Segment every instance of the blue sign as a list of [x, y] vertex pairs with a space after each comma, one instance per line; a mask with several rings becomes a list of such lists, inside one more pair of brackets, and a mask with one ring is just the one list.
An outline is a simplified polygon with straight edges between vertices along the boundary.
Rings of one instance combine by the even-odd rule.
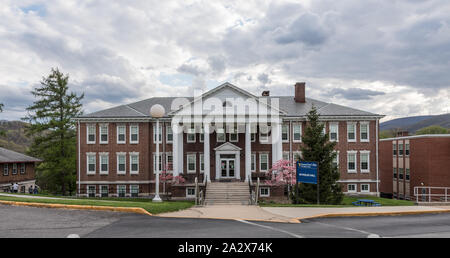
[[297, 173], [297, 182], [309, 183], [313, 184], [317, 184], [318, 166], [317, 162], [303, 162], [297, 161], [296, 165]]

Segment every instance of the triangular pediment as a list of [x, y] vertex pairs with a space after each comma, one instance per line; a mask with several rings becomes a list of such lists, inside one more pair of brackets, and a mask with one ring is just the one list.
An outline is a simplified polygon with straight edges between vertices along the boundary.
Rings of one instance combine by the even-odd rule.
[[216, 151], [238, 151], [242, 150], [241, 148], [229, 142], [227, 142], [219, 146], [214, 149]]

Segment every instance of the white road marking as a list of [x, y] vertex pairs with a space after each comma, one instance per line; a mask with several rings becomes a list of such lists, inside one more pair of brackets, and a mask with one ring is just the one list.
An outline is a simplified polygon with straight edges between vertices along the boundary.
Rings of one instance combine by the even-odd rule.
[[268, 226], [262, 225], [255, 223], [244, 220], [236, 219], [236, 221], [237, 221], [251, 225], [252, 225], [268, 229], [275, 231], [281, 232], [287, 234], [296, 238], [302, 238], [304, 237], [287, 231], [283, 230]]
[[69, 238], [79, 238], [81, 237], [77, 234], [70, 234], [66, 237]]
[[337, 226], [335, 225], [325, 223], [317, 222], [310, 222], [313, 223], [320, 224], [326, 226], [338, 228], [347, 230], [352, 231], [358, 232], [363, 234], [367, 234], [367, 238], [380, 238], [382, 237], [377, 234], [376, 234], [361, 230], [348, 227]]

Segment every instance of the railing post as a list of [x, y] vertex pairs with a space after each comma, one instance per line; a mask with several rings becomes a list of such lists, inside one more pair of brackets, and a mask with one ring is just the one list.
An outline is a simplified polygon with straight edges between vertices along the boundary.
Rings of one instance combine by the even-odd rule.
[[255, 200], [256, 198], [255, 202], [256, 206], [258, 204], [259, 194], [259, 187], [260, 183], [260, 179], [258, 176], [257, 180], [256, 191], [255, 196], [256, 196]]
[[429, 187], [428, 190], [429, 190], [428, 195], [429, 193], [429, 202], [431, 202], [431, 187]]
[[195, 205], [198, 205], [198, 198], [199, 194], [198, 189], [199, 191], [198, 186], [198, 179], [199, 178], [195, 177]]

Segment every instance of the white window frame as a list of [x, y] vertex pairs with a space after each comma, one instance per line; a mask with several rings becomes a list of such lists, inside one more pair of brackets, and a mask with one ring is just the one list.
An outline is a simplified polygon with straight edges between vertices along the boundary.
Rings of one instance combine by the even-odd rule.
[[336, 154], [336, 162], [337, 166], [336, 166], [339, 172], [339, 151], [334, 151]]
[[[139, 124], [130, 124], [129, 127], [129, 133], [130, 131], [129, 135], [130, 139], [129, 137], [129, 143], [132, 144], [138, 144], [139, 142]], [[137, 128], [137, 140], [135, 141], [132, 140], [133, 131], [132, 128], [135, 127]]]
[[[186, 198], [194, 198], [196, 197], [195, 188], [196, 187], [186, 187]], [[194, 194], [192, 195], [189, 194], [189, 190], [193, 190]]]
[[[356, 123], [354, 122], [348, 122], [347, 125], [347, 142], [356, 142], [357, 140], [357, 136]], [[350, 128], [353, 127], [354, 133], [354, 139], [350, 139], [349, 136], [349, 132], [350, 134], [349, 128]]]
[[[339, 123], [337, 122], [330, 122], [328, 126], [329, 128], [329, 140], [332, 141], [339, 142]], [[335, 127], [336, 129], [336, 139], [333, 139], [332, 140], [331, 135], [333, 132], [332, 128]]]
[[[120, 175], [126, 174], [126, 166], [127, 168], [126, 162], [127, 164], [126, 157], [126, 153], [122, 152], [116, 154], [117, 158], [117, 174], [122, 174]], [[120, 159], [119, 158], [123, 156], [124, 158], [124, 171], [121, 171], [119, 170], [120, 166], [119, 167], [120, 163]]]
[[[169, 125], [170, 126], [166, 126], [166, 143], [171, 144], [173, 143], [173, 131], [171, 126]], [[169, 140], [169, 135], [172, 135], [172, 140]], [[170, 129], [170, 133], [169, 131]]]
[[[87, 173], [88, 175], [92, 175], [96, 174], [96, 153], [92, 152], [88, 152], [87, 154], [86, 152], [86, 163]], [[89, 169], [89, 165], [90, 157], [94, 156], [92, 157], [94, 157], [94, 171], [90, 171]]]
[[[137, 152], [132, 152], [130, 153], [129, 154], [129, 166], [130, 166], [129, 168], [130, 174], [139, 174], [139, 153]], [[137, 170], [134, 171], [132, 168], [133, 162], [133, 157], [137, 157]]]
[[[200, 173], [204, 173], [204, 155], [203, 153], [199, 153], [199, 160], [200, 164], [199, 169], [200, 169]], [[203, 165], [203, 170], [202, 167], [202, 163]]]
[[[126, 144], [126, 127], [127, 129], [126, 125], [120, 124], [122, 125], [116, 125], [116, 136], [117, 144]], [[123, 132], [124, 137], [123, 139], [125, 140], [121, 141], [119, 140], [120, 130], [119, 128], [123, 128], [124, 134]]]
[[204, 142], [204, 130], [203, 127], [200, 131], [199, 136], [199, 142], [202, 143]]
[[109, 185], [100, 185], [99, 191], [100, 197], [104, 197], [102, 196], [103, 192], [103, 187], [106, 187], [106, 193], [108, 198], [109, 196]]
[[[370, 151], [360, 151], [360, 169], [361, 173], [369, 173], [370, 171]], [[367, 155], [367, 169], [362, 170], [362, 158], [361, 156], [363, 155]]]
[[[269, 170], [269, 165], [270, 161], [269, 158], [269, 154], [267, 153], [260, 153], [259, 156], [259, 171], [262, 172], [268, 172]], [[266, 156], [267, 158], [267, 169], [263, 170], [262, 167], [262, 156]]]
[[[281, 134], [282, 142], [289, 142], [290, 136], [289, 132], [290, 132], [289, 128], [289, 124], [282, 124], [282, 129]], [[286, 130], [285, 135], [286, 133], [287, 139], [283, 139], [284, 130]]]
[[[370, 191], [370, 184], [362, 184], [361, 183], [360, 188], [361, 193], [369, 193]], [[363, 186], [367, 186], [367, 190], [365, 190], [364, 191]]]
[[12, 175], [17, 175], [18, 173], [18, 168], [17, 163], [13, 163], [12, 170]]
[[[196, 173], [197, 164], [196, 164], [197, 162], [196, 157], [196, 153], [188, 153], [186, 157], [186, 164], [187, 168], [186, 166], [187, 173], [191, 174]], [[192, 157], [193, 157], [194, 164], [194, 168], [193, 170], [189, 169], [189, 158]]]
[[[357, 163], [358, 165], [357, 156], [357, 151], [347, 151], [347, 173], [357, 173]], [[354, 155], [354, 162], [355, 166], [354, 170], [350, 170], [349, 167], [349, 159], [350, 161], [349, 157], [350, 155]]]
[[[261, 187], [260, 190], [260, 197], [270, 197], [270, 187]], [[267, 190], [267, 194], [263, 194], [262, 192], [263, 188], [265, 190]]]
[[139, 192], [140, 188], [138, 184], [132, 184], [134, 185], [130, 185], [129, 189], [129, 193], [130, 197], [133, 197], [133, 188], [137, 187], [137, 197], [139, 197]]
[[[256, 172], [256, 153], [252, 153], [251, 156], [251, 166], [250, 166], [251, 168], [251, 172]], [[252, 167], [253, 164], [253, 169]]]
[[[295, 142], [302, 142], [302, 123], [292, 123], [292, 141]], [[295, 138], [295, 128], [298, 127], [300, 131], [299, 130], [300, 138], [298, 139]]]
[[[96, 124], [90, 123], [91, 124], [86, 124], [86, 138], [87, 144], [95, 144], [96, 142]], [[89, 140], [89, 128], [94, 128], [93, 132], [94, 138], [94, 140], [92, 141]]]
[[268, 131], [267, 133], [262, 133], [260, 130], [259, 135], [259, 142], [262, 143], [268, 143], [269, 141], [269, 135]]
[[[186, 135], [186, 142], [189, 143], [196, 143], [196, 134], [195, 129], [191, 128], [192, 129], [188, 129], [188, 131]], [[189, 139], [190, 134], [191, 135], [193, 135], [193, 139]]]
[[3, 174], [4, 176], [8, 176], [9, 174], [9, 164], [4, 163], [3, 166]]
[[[219, 142], [226, 142], [226, 135], [224, 131], [224, 129], [218, 129], [216, 132], [216, 141]], [[220, 140], [219, 138], [219, 134], [222, 135], [223, 135], [223, 140]]]
[[[109, 153], [100, 153], [99, 156], [99, 162], [100, 160], [99, 164], [100, 168], [99, 167], [100, 174], [108, 174], [109, 172], [109, 167], [110, 169], [109, 162]], [[107, 170], [105, 171], [103, 171], [102, 164], [103, 166], [103, 161], [106, 156], [106, 162], [107, 160], [106, 166], [107, 164]]]
[[91, 188], [93, 188], [94, 196], [95, 198], [96, 196], [96, 185], [87, 185], [87, 193], [86, 191], [87, 197], [92, 197], [90, 196]]
[[127, 194], [126, 189], [126, 185], [120, 184], [122, 185], [117, 185], [117, 197], [120, 197], [120, 190], [122, 187], [125, 188], [124, 191], [124, 196], [125, 198]]
[[26, 172], [26, 164], [25, 163], [21, 163], [20, 166], [19, 171], [20, 169], [20, 174], [25, 174]]
[[[165, 169], [168, 173], [172, 173], [173, 171], [173, 153], [171, 152], [166, 152], [165, 161]], [[169, 169], [169, 156], [172, 157], [172, 165], [171, 169]]]
[[[347, 184], [347, 192], [352, 193], [356, 193], [357, 191], [357, 185], [355, 184]], [[350, 186], [353, 186], [354, 188], [354, 190], [350, 190]]]
[[[239, 135], [236, 131], [235, 133], [231, 133], [227, 134], [229, 135], [229, 141], [232, 142], [239, 142]], [[231, 134], [236, 135], [236, 139], [234, 140], [233, 141], [231, 135], [233, 135]]]
[[[102, 144], [108, 144], [109, 140], [109, 125], [107, 124], [99, 124], [99, 143]], [[102, 128], [105, 128], [106, 126], [106, 141], [103, 141], [102, 138]]]
[[256, 142], [256, 135], [258, 134], [254, 133], [250, 133], [250, 136], [251, 142]]
[[153, 174], [156, 174], [157, 164], [157, 161], [158, 163], [160, 169], [159, 170], [160, 174], [162, 172], [164, 168], [162, 163], [162, 159], [163, 153], [161, 152], [160, 151], [159, 156], [158, 162], [156, 156], [156, 153], [153, 153]]
[[[368, 122], [360, 122], [360, 141], [363, 142], [370, 142], [370, 123]], [[362, 128], [365, 124], [367, 127], [367, 139], [363, 139], [362, 136]]]

